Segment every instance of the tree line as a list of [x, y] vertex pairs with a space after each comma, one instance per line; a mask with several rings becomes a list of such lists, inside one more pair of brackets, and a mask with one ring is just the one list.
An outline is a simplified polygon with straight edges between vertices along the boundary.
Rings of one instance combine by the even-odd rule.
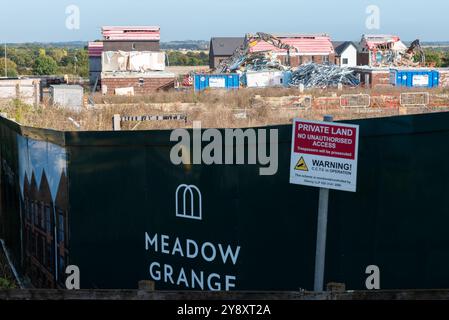
[[[74, 75], [82, 77], [88, 77], [89, 73], [89, 61], [87, 48], [74, 48], [68, 47], [64, 48], [58, 47], [48, 47], [28, 45], [22, 46], [11, 46], [6, 48], [6, 69], [5, 66], [5, 51], [4, 47], [0, 47], [0, 77], [13, 77], [29, 75]], [[189, 66], [208, 65], [209, 58], [207, 52], [190, 51], [184, 52], [171, 50], [167, 52], [169, 66]]]
[[202, 66], [209, 65], [209, 56], [207, 52], [201, 51], [186, 51], [188, 52], [182, 51], [167, 51], [168, 61], [169, 66]]
[[88, 77], [88, 54], [86, 48], [45, 48], [37, 46], [19, 46], [15, 47], [6, 47], [6, 71], [5, 68], [5, 47], [0, 48], [0, 76], [16, 77], [20, 75], [56, 75], [69, 74], [84, 77]]
[[[5, 57], [4, 46], [0, 47], [0, 77], [13, 77], [31, 75], [73, 75], [83, 77], [88, 77], [89, 73], [89, 61], [87, 47], [67, 47], [35, 45], [17, 45], [7, 47], [5, 65]], [[201, 66], [209, 64], [209, 56], [207, 52], [203, 51], [189, 51], [167, 50], [167, 65], [174, 66]], [[425, 51], [427, 65], [434, 67], [449, 67], [449, 50], [446, 48], [426, 48]]]
[[[426, 64], [430, 66], [437, 67], [449, 67], [449, 52], [448, 48], [426, 48], [424, 50], [426, 58]], [[417, 55], [417, 61], [420, 61], [420, 57], [421, 56]]]

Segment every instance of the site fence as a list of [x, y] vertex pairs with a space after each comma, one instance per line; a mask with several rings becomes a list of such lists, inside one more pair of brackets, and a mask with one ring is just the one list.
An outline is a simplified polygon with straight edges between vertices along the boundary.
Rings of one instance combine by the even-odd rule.
[[411, 93], [401, 93], [400, 98], [400, 102], [401, 106], [410, 107], [428, 106], [430, 102], [430, 96], [428, 92], [415, 92]]
[[449, 95], [425, 92], [400, 92], [396, 93], [388, 93], [371, 95], [369, 94], [345, 94], [338, 96], [310, 96], [310, 107], [316, 109], [325, 108], [332, 109], [330, 108], [355, 109], [365, 109], [374, 108], [383, 109], [405, 107], [430, 107], [446, 109], [449, 107]]
[[353, 94], [349, 95], [341, 95], [340, 98], [340, 106], [343, 108], [366, 108], [370, 107], [371, 103], [371, 96], [366, 94]]
[[[134, 289], [141, 279], [155, 280], [156, 290], [223, 290], [231, 284], [233, 291], [295, 291], [313, 289], [317, 218], [318, 190], [289, 184], [290, 153], [292, 145], [292, 125], [246, 128], [242, 132], [268, 138], [261, 141], [265, 154], [278, 169], [272, 176], [260, 175], [260, 168], [268, 166], [267, 161], [242, 164], [206, 164], [197, 157], [196, 162], [174, 164], [171, 157], [180, 141], [171, 141], [172, 130], [104, 132], [58, 131], [26, 127], [4, 118], [0, 119], [0, 237], [4, 240], [17, 271], [38, 288], [64, 287], [66, 278], [65, 267], [73, 264], [80, 268], [81, 288]], [[449, 148], [442, 148], [449, 140], [449, 112], [347, 121], [360, 126], [357, 193], [330, 192], [325, 282], [343, 283], [351, 290], [366, 290], [367, 267], [374, 265], [379, 268], [382, 289], [406, 289], [449, 288], [449, 215], [449, 204], [441, 201], [447, 194]], [[222, 146], [223, 155], [259, 147], [243, 137], [233, 144], [212, 142], [216, 150]], [[189, 143], [182, 148], [204, 151], [212, 148], [203, 136], [201, 145], [194, 145], [193, 131], [189, 129], [180, 133]], [[193, 206], [197, 219], [191, 219], [179, 209]], [[214, 135], [224, 137], [230, 132], [219, 128]], [[273, 130], [278, 140], [267, 140]], [[192, 196], [188, 201], [181, 196], [185, 193]]]
[[313, 97], [310, 95], [300, 96], [295, 102], [294, 100], [293, 105], [296, 109], [297, 108], [304, 110], [310, 110], [308, 109], [312, 108], [312, 103]]

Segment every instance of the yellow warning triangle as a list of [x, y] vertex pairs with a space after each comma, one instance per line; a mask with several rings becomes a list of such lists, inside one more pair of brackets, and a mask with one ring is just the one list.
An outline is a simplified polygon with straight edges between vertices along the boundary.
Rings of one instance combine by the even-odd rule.
[[305, 171], [308, 172], [309, 170], [307, 165], [303, 157], [301, 157], [297, 164], [295, 168], [295, 170], [301, 171]]

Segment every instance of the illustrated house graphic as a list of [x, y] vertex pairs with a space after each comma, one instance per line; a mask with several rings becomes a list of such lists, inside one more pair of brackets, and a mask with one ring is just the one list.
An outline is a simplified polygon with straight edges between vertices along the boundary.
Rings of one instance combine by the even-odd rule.
[[40, 184], [37, 183], [35, 175], [33, 171], [30, 181], [26, 173], [24, 179], [24, 187], [22, 207], [24, 214], [24, 233], [25, 263], [26, 275], [30, 278], [31, 282], [35, 287], [42, 288], [64, 288], [64, 281], [65, 267], [68, 263], [68, 223], [67, 180], [65, 173], [62, 173], [55, 202], [53, 200], [51, 194], [46, 172], [43, 171]]
[[24, 246], [26, 251], [25, 258], [26, 274], [30, 279], [33, 285], [39, 288], [56, 288], [55, 269], [54, 225], [53, 204], [50, 194], [49, 184], [45, 172], [42, 173], [41, 181], [38, 185], [33, 171], [30, 181], [25, 173], [23, 206], [22, 207], [24, 212]]
[[182, 184], [177, 188], [176, 193], [176, 216], [182, 218], [198, 220], [202, 220], [202, 197], [201, 192], [197, 186], [191, 185]]

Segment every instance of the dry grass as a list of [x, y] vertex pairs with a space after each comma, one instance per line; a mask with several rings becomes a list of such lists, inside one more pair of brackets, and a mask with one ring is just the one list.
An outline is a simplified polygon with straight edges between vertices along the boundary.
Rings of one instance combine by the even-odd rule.
[[[311, 108], [307, 110], [300, 109], [290, 102], [301, 94], [298, 89], [270, 88], [266, 89], [245, 89], [233, 91], [209, 91], [201, 93], [172, 91], [166, 92], [159, 92], [144, 96], [124, 97], [94, 95], [95, 107], [87, 107], [79, 113], [64, 109], [55, 108], [45, 103], [35, 108], [26, 105], [16, 100], [0, 103], [0, 112], [6, 113], [8, 117], [28, 126], [71, 131], [105, 131], [112, 130], [112, 118], [115, 113], [124, 116], [157, 115], [178, 113], [187, 114], [188, 122], [180, 121], [122, 122], [122, 130], [145, 130], [168, 129], [192, 126], [193, 121], [201, 121], [204, 128], [245, 127], [273, 125], [290, 123], [293, 117], [300, 117], [308, 119], [321, 120], [325, 114], [332, 114], [336, 120], [342, 120], [381, 117], [405, 114], [425, 113], [439, 111], [448, 111], [448, 107], [428, 108], [394, 108], [376, 103], [375, 108], [359, 109], [344, 109], [337, 106], [329, 107]], [[375, 89], [377, 90], [347, 89], [339, 92], [335, 90], [315, 90], [304, 93], [315, 97], [337, 97], [342, 94], [366, 93], [373, 96], [390, 95], [398, 95], [400, 91], [395, 88]], [[448, 89], [438, 89], [429, 91], [433, 95], [449, 94]], [[449, 98], [439, 96], [439, 101], [443, 100], [443, 104], [449, 106]]]

